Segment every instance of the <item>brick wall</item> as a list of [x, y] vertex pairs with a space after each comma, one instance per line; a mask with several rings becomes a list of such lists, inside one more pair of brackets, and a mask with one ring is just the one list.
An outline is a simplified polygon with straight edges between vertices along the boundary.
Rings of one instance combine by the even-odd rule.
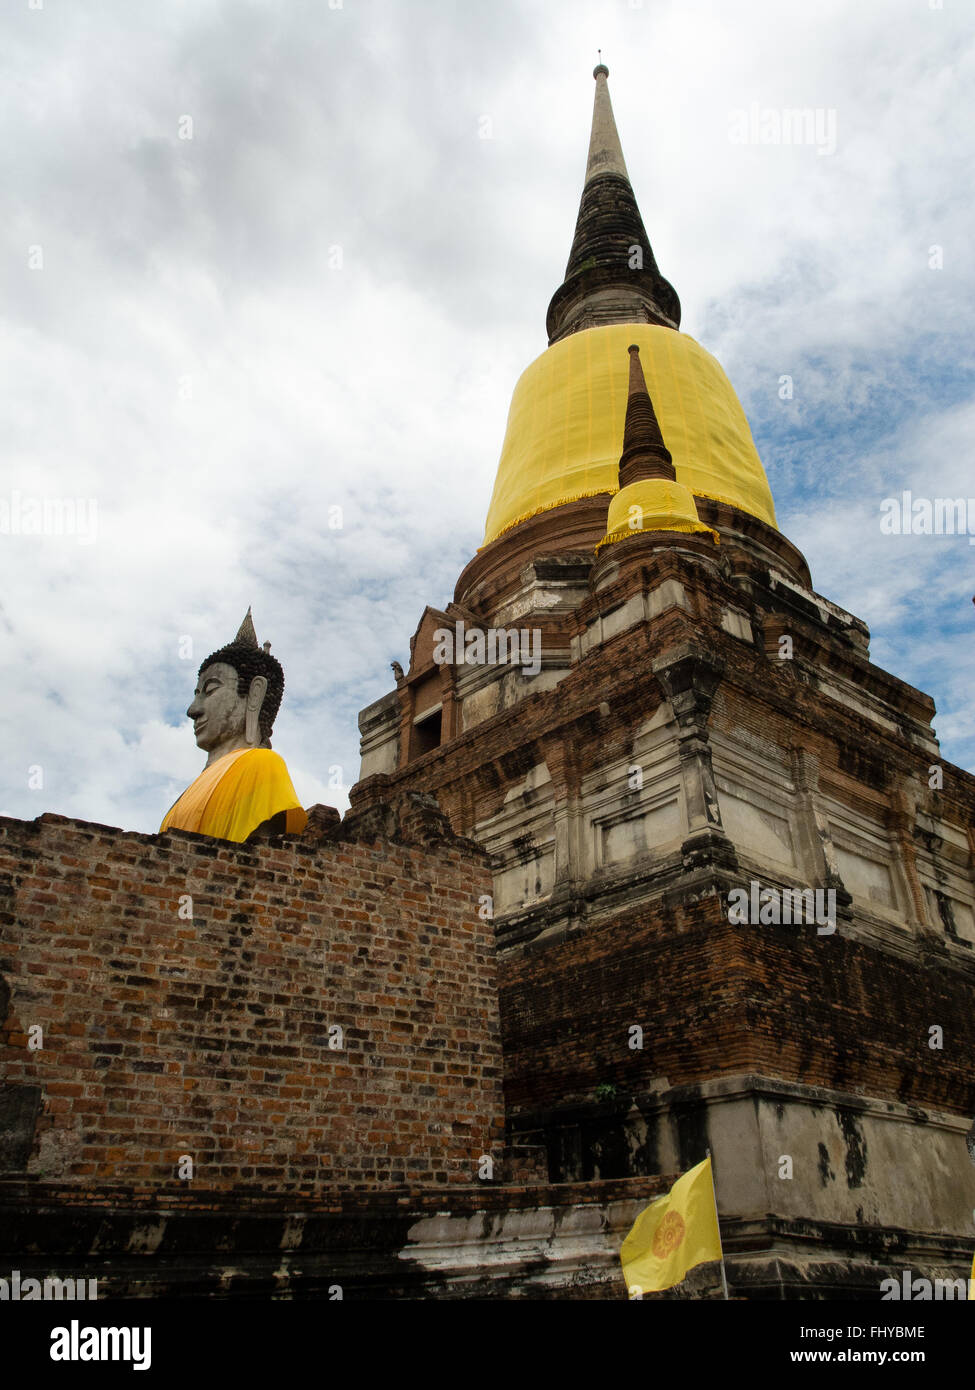
[[[212, 1190], [262, 1185], [293, 1192], [477, 1182], [480, 1155], [500, 1157], [502, 1099], [492, 926], [478, 917], [478, 895], [491, 892], [490, 875], [477, 849], [446, 834], [438, 844], [285, 840], [248, 848], [181, 833], [151, 837], [46, 815], [33, 823], [0, 819], [0, 1130], [0, 1169], [70, 1183], [130, 1182], [149, 1187], [181, 1186], [176, 1169], [183, 1154], [193, 1158], [194, 1183]], [[28, 1046], [33, 1026], [43, 1029], [43, 1047]]]

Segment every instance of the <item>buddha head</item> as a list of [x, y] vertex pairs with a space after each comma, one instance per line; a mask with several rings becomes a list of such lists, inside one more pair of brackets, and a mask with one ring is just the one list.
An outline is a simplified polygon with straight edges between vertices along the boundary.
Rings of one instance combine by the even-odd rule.
[[208, 765], [235, 749], [249, 747], [269, 747], [273, 723], [283, 697], [284, 679], [282, 666], [270, 653], [270, 643], [259, 646], [249, 609], [234, 641], [209, 656], [201, 663], [194, 698], [186, 713], [193, 721], [197, 746], [208, 752]]

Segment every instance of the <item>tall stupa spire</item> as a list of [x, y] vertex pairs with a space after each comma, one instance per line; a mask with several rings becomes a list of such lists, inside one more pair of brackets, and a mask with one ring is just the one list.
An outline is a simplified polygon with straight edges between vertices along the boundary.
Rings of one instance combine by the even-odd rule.
[[591, 135], [582, 197], [564, 282], [551, 300], [546, 321], [550, 344], [582, 329], [616, 323], [650, 323], [678, 329], [680, 321], [680, 303], [675, 291], [659, 272], [630, 182], [610, 100], [607, 68], [601, 61], [593, 71], [596, 84]]
[[592, 127], [585, 180], [586, 184], [601, 173], [614, 172], [629, 181], [621, 144], [612, 108], [607, 81], [608, 69], [601, 62], [594, 70], [596, 86]]

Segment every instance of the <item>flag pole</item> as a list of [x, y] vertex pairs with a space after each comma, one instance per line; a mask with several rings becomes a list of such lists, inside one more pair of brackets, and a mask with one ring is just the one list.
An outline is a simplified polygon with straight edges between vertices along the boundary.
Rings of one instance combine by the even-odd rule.
[[707, 1147], [707, 1157], [710, 1162], [710, 1173], [716, 1221], [718, 1231], [719, 1247], [721, 1251], [721, 1271], [724, 1300], [729, 1300], [729, 1294], [727, 1282], [723, 1249], [723, 1243], [721, 1239], [720, 1223], [716, 1199], [716, 1192], [714, 1183], [713, 1164], [710, 1147]]

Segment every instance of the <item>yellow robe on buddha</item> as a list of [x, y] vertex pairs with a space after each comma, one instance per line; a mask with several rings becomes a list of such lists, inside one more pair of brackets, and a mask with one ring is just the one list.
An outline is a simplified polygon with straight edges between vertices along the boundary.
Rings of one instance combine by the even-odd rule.
[[179, 829], [242, 843], [262, 823], [282, 811], [286, 812], [287, 833], [301, 833], [308, 817], [297, 798], [284, 759], [269, 748], [242, 748], [228, 753], [206, 768], [172, 806], [163, 821], [160, 830]]

